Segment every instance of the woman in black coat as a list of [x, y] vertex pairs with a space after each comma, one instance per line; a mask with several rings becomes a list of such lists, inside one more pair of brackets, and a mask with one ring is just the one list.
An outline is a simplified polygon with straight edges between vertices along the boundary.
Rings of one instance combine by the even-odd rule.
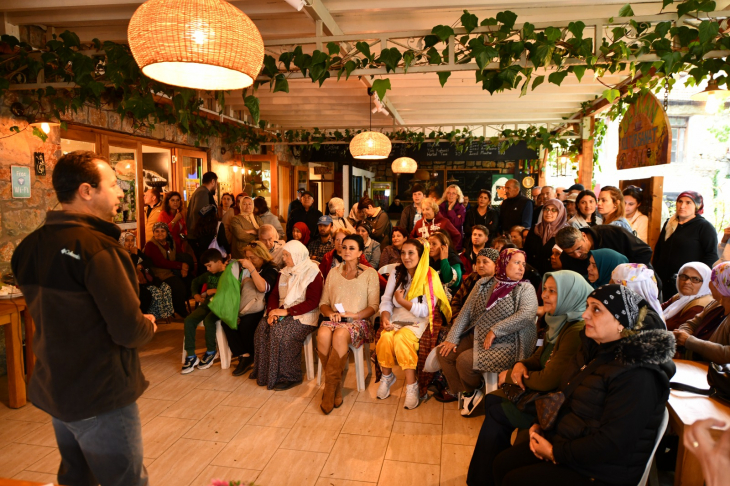
[[486, 245], [487, 247], [491, 246], [491, 242], [499, 235], [499, 211], [491, 205], [492, 201], [491, 192], [483, 188], [479, 193], [476, 204], [466, 212], [463, 230], [465, 235], [471, 235], [471, 231], [474, 226], [480, 225], [485, 226], [488, 230], [488, 239]]
[[557, 199], [550, 199], [543, 205], [542, 216], [542, 221], [529, 231], [523, 245], [523, 250], [526, 254], [527, 263], [534, 267], [542, 276], [549, 272], [553, 271], [552, 265], [550, 260], [555, 242], [555, 236], [559, 230], [567, 225], [567, 214], [563, 203]]
[[669, 381], [676, 369], [671, 359], [675, 351], [675, 341], [672, 334], [662, 329], [652, 329], [648, 320], [642, 318], [649, 305], [637, 294], [621, 285], [606, 285], [594, 291], [587, 299], [587, 308], [583, 315], [587, 328], [581, 333], [582, 347], [572, 365], [564, 375], [560, 388], [566, 397], [553, 428], [546, 432], [536, 424], [531, 427], [529, 441], [515, 446], [498, 455], [494, 463], [494, 479], [496, 485], [559, 484], [597, 486], [606, 484], [634, 486], [639, 483], [652, 452], [669, 394]]

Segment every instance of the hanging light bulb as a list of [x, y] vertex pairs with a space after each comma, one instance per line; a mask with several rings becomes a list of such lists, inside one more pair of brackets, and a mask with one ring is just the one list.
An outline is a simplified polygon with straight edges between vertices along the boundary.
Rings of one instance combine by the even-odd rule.
[[713, 114], [713, 115], [717, 113], [721, 103], [721, 101], [719, 97], [713, 93], [709, 93], [706, 101], [705, 108], [705, 112], [709, 114]]
[[32, 127], [42, 130], [45, 134], [49, 134], [51, 130], [51, 127], [56, 126], [60, 126], [60, 123], [56, 122], [44, 117], [35, 118], [32, 123], [28, 124]]
[[705, 101], [705, 111], [709, 114], [716, 114], [720, 107], [728, 96], [730, 96], [730, 91], [719, 88], [717, 81], [711, 77], [706, 88], [702, 91], [691, 96], [691, 99], [695, 101]]
[[234, 173], [237, 173], [239, 168], [237, 167], [239, 166], [233, 166], [232, 168]]

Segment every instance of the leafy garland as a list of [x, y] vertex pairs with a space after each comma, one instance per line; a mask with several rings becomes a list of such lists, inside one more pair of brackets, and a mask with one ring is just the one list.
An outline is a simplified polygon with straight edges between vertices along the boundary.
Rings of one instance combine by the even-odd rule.
[[[465, 10], [459, 21], [467, 34], [455, 38], [454, 60], [456, 64], [475, 63], [475, 82], [491, 93], [517, 89], [524, 95], [546, 81], [559, 86], [568, 74], [574, 74], [580, 81], [589, 69], [598, 77], [627, 69], [638, 78], [632, 86], [621, 88], [608, 86], [603, 95], [612, 105], [607, 116], [612, 119], [619, 115], [623, 103], [630, 103], [666, 78], [670, 89], [676, 80], [670, 76], [683, 71], [689, 72], [691, 82], [698, 84], [709, 75], [723, 74], [715, 78], [719, 85], [727, 87], [730, 67], [725, 59], [703, 59], [710, 51], [730, 49], [730, 40], [715, 19], [700, 20], [696, 28], [665, 21], [652, 26], [629, 18], [625, 26], [612, 28], [610, 39], [605, 37], [594, 55], [592, 39], [583, 37], [584, 22], [571, 22], [566, 29], [551, 27], [540, 29], [529, 23], [516, 30], [517, 15], [509, 10], [482, 20]], [[170, 124], [193, 136], [197, 146], [216, 136], [236, 152], [255, 151], [265, 142], [297, 142], [310, 144], [317, 148], [327, 141], [347, 141], [363, 130], [324, 132], [318, 129], [280, 132], [266, 130], [267, 123], [259, 118], [259, 99], [253, 94], [244, 93], [244, 103], [254, 119], [254, 125], [231, 124], [209, 119], [200, 109], [206, 102], [193, 90], [165, 85], [143, 75], [126, 45], [96, 40], [90, 45], [82, 45], [76, 33], [67, 31], [49, 40], [39, 51], [7, 34], [0, 37], [0, 97], [7, 93], [11, 83], [73, 83], [74, 88], [58, 89], [51, 86], [20, 92], [20, 100], [29, 109], [29, 119], [43, 114], [57, 120], [87, 105], [115, 110], [123, 119], [131, 119], [135, 131], [153, 127], [158, 123]], [[289, 91], [288, 78], [295, 71], [320, 84], [333, 75], [347, 79], [355, 69], [384, 68], [388, 72], [420, 65], [448, 65], [448, 40], [455, 32], [451, 26], [438, 25], [424, 38], [422, 47], [402, 52], [394, 47], [373, 54], [368, 43], [360, 41], [343, 56], [341, 44], [329, 42], [326, 52], [317, 50], [311, 55], [303, 53], [301, 45], [282, 53], [277, 60], [266, 54], [263, 70], [273, 91]], [[507, 129], [490, 138], [472, 136], [468, 128], [424, 133], [406, 130], [389, 133], [390, 139], [417, 146], [427, 141], [447, 141], [462, 151], [473, 141], [490, 142], [503, 150], [523, 140], [535, 151], [542, 147], [559, 148], [564, 151], [578, 151], [578, 143], [540, 125], [517, 130]], [[714, 11], [716, 7], [714, 0], [686, 0], [676, 5], [679, 17]], [[373, 80], [373, 89], [383, 100], [390, 87], [390, 79]], [[662, 59], [655, 62], [635, 62], [637, 56], [652, 53]], [[217, 100], [222, 114], [225, 106], [224, 92], [207, 92]], [[633, 11], [627, 3], [619, 13], [619, 17], [633, 17]], [[556, 68], [548, 75], [536, 75], [536, 68]], [[451, 72], [437, 74], [443, 87]], [[33, 133], [45, 140], [46, 134], [34, 128]], [[674, 1], [663, 0], [663, 9]], [[493, 62], [498, 62], [498, 69], [488, 67]]]

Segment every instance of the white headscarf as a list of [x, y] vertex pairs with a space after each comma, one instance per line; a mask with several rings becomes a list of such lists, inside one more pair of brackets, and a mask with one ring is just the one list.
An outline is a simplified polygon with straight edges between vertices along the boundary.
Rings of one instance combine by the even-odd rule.
[[665, 319], [669, 319], [677, 314], [688, 304], [695, 299], [711, 294], [709, 286], [711, 279], [712, 270], [705, 264], [701, 262], [688, 262], [681, 267], [677, 274], [681, 275], [686, 268], [691, 268], [698, 272], [703, 280], [700, 290], [694, 295], [686, 295], [682, 294], [678, 279], [676, 285], [679, 298], [664, 310], [664, 315]]
[[293, 267], [285, 266], [280, 273], [288, 277], [288, 287], [287, 294], [284, 301], [284, 306], [288, 308], [297, 300], [306, 293], [307, 288], [320, 273], [318, 265], [309, 258], [309, 253], [306, 247], [300, 242], [296, 240], [292, 240], [283, 245], [282, 250], [289, 252], [292, 258], [294, 265]]
[[611, 275], [611, 279], [614, 283], [625, 286], [639, 295], [655, 310], [660, 317], [664, 320], [663, 310], [658, 299], [659, 292], [655, 275], [653, 270], [649, 269], [646, 265], [635, 263], [625, 263], [617, 266], [613, 271]]

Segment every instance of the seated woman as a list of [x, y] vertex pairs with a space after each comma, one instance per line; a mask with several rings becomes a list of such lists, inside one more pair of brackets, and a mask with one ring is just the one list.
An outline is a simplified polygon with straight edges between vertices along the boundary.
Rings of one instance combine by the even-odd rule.
[[153, 261], [137, 248], [136, 237], [132, 232], [123, 232], [120, 237], [120, 242], [124, 248], [129, 254], [136, 266], [139, 289], [139, 293], [140, 307], [143, 312], [154, 315], [156, 319], [166, 319], [174, 314], [174, 310], [172, 302], [172, 294], [169, 286], [155, 277], [152, 269]]
[[678, 330], [673, 331], [678, 346], [683, 346], [686, 351], [686, 358], [717, 363], [730, 363], [730, 262], [723, 262], [716, 265], [712, 270], [710, 289], [714, 300], [699, 315], [679, 326]]
[[451, 247], [449, 237], [444, 233], [438, 231], [431, 234], [428, 239], [430, 247], [430, 266], [438, 272], [442, 284], [451, 292], [456, 292], [461, 284], [462, 280], [463, 265], [457, 253]]
[[587, 300], [587, 308], [583, 315], [585, 330], [581, 335], [582, 347], [564, 374], [559, 388], [566, 398], [550, 431], [544, 431], [537, 423], [531, 427], [529, 441], [514, 446], [497, 455], [493, 463], [491, 481], [482, 484], [495, 484], [506, 486], [533, 484], [564, 484], [573, 486], [634, 485], [639, 483], [653, 449], [669, 393], [669, 381], [676, 369], [671, 359], [676, 346], [669, 332], [640, 326], [638, 316], [648, 304], [636, 293], [620, 285], [607, 285], [593, 291]]
[[[237, 366], [232, 374], [236, 376], [241, 376], [253, 365], [255, 353], [254, 336], [265, 310], [256, 312], [246, 313], [240, 316], [236, 331], [226, 325], [222, 326], [227, 338], [232, 356], [239, 358]], [[254, 285], [257, 291], [265, 294], [265, 301], [267, 301], [270, 294], [275, 287], [278, 276], [278, 271], [272, 260], [272, 256], [264, 244], [259, 241], [255, 241], [246, 248], [244, 258], [239, 260], [241, 267], [249, 272]]]
[[589, 262], [586, 279], [592, 285], [594, 289], [598, 288], [609, 283], [611, 279], [611, 275], [613, 271], [618, 265], [628, 263], [628, 259], [623, 255], [611, 249], [598, 249], [589, 251]]
[[258, 238], [258, 229], [263, 224], [260, 218], [254, 214], [254, 203], [252, 198], [248, 196], [244, 196], [241, 200], [240, 205], [240, 214], [234, 216], [230, 223], [230, 232], [232, 236], [231, 243], [230, 241], [232, 258], [239, 259], [244, 258], [246, 246]]
[[257, 380], [258, 385], [277, 390], [285, 390], [302, 383], [301, 360], [302, 346], [307, 336], [317, 330], [319, 311], [318, 307], [323, 287], [323, 280], [317, 264], [310, 259], [307, 248], [298, 241], [292, 240], [283, 245], [283, 258], [285, 266], [281, 271], [276, 285], [269, 296], [267, 306], [267, 316], [262, 319], [256, 330], [254, 339], [255, 355], [254, 369], [249, 377]]
[[292, 231], [292, 235], [293, 239], [300, 242], [305, 246], [309, 244], [311, 232], [306, 224], [302, 222], [299, 222], [294, 224]]
[[377, 270], [379, 267], [381, 252], [380, 244], [372, 238], [372, 228], [368, 222], [361, 221], [356, 224], [356, 232], [363, 239], [365, 246], [363, 253], [369, 265]]
[[380, 319], [382, 330], [376, 348], [378, 362], [382, 370], [382, 374], [377, 394], [378, 399], [386, 399], [390, 394], [390, 389], [396, 380], [391, 370], [397, 363], [405, 372], [406, 388], [405, 409], [415, 409], [420, 403], [420, 396], [417, 374], [419, 340], [429, 326], [433, 326], [433, 315], [439, 308], [447, 320], [451, 318], [451, 311], [445, 292], [435, 271], [429, 267], [428, 244], [415, 239], [407, 239], [402, 248], [402, 264], [397, 266], [395, 272], [390, 275], [380, 306]]
[[471, 414], [485, 395], [481, 390], [484, 372], [498, 373], [513, 366], [515, 362], [532, 356], [537, 339], [535, 320], [538, 304], [534, 287], [523, 278], [525, 271], [525, 253], [517, 249], [502, 250], [497, 261], [496, 274], [492, 279], [480, 279], [460, 312], [439, 352], [438, 358], [452, 394], [460, 393], [463, 401], [462, 415], [466, 416]]
[[401, 258], [401, 247], [408, 237], [406, 229], [398, 226], [397, 226], [392, 229], [391, 236], [391, 244], [382, 249], [378, 268], [381, 268], [391, 264], [398, 264], [402, 263]]
[[169, 229], [166, 223], [158, 222], [153, 225], [153, 237], [145, 246], [144, 252], [152, 261], [152, 271], [155, 277], [169, 286], [171, 290], [174, 310], [180, 317], [185, 318], [188, 314], [186, 303], [191, 281], [189, 274], [189, 264], [177, 260], [177, 256], [174, 246], [168, 242]]
[[424, 199], [421, 205], [422, 218], [416, 222], [410, 236], [412, 238], [427, 238], [433, 233], [440, 230], [448, 234], [453, 246], [456, 247], [461, 243], [462, 237], [461, 232], [455, 228], [447, 218], [439, 213], [439, 206], [433, 199]]
[[187, 236], [186, 216], [182, 208], [182, 197], [177, 191], [172, 191], [165, 194], [164, 198], [162, 211], [160, 212], [158, 221], [167, 223], [177, 251], [182, 251], [183, 247], [183, 238]]
[[553, 270], [552, 265], [550, 260], [555, 242], [555, 236], [559, 230], [567, 225], [567, 216], [565, 208], [561, 200], [555, 199], [548, 199], [543, 206], [542, 215], [542, 221], [536, 224], [529, 232], [523, 243], [522, 248], [525, 252], [528, 263], [533, 266], [542, 276]]
[[347, 230], [352, 234], [355, 234], [355, 229], [349, 219], [344, 217], [345, 208], [344, 201], [340, 198], [333, 198], [328, 202], [329, 214], [333, 219], [332, 228], [333, 233], [340, 228]]
[[[582, 315], [586, 308], [586, 299], [593, 289], [580, 274], [570, 271], [559, 271], [546, 274], [543, 278], [542, 295], [547, 330], [543, 344], [528, 358], [517, 362], [511, 369], [503, 371], [499, 376], [499, 385], [516, 386], [528, 392], [549, 392], [558, 388], [562, 375], [575, 357], [581, 343], [580, 333], [585, 327]], [[500, 390], [485, 396], [485, 419], [482, 425], [467, 476], [467, 485], [493, 484], [492, 470], [495, 457], [510, 446], [510, 436], [515, 428], [528, 429], [535, 421], [535, 416], [517, 408], [512, 401], [506, 399], [504, 391]]]
[[[373, 268], [360, 264], [359, 260], [365, 246], [360, 235], [347, 235], [342, 242], [342, 255], [344, 263], [331, 271], [326, 279], [320, 302], [320, 311], [326, 319], [320, 326], [317, 336], [317, 352], [325, 372], [325, 384], [320, 407], [325, 414], [342, 405], [342, 389], [341, 384], [342, 374], [349, 355], [348, 345], [358, 348], [371, 339], [369, 318], [377, 312], [380, 299], [379, 280], [377, 272]], [[340, 304], [345, 312], [341, 313], [335, 308]]]
[[610, 283], [615, 284], [624, 285], [638, 294], [647, 302], [662, 322], [664, 321], [663, 312], [661, 305], [658, 299], [659, 292], [654, 271], [643, 264], [635, 263], [625, 263], [619, 265], [612, 271]]
[[705, 264], [701, 262], [688, 262], [680, 268], [677, 275], [676, 286], [678, 293], [669, 300], [661, 304], [668, 331], [674, 331], [682, 324], [692, 319], [703, 311], [706, 306], [713, 301], [710, 288], [710, 282], [712, 270]]

